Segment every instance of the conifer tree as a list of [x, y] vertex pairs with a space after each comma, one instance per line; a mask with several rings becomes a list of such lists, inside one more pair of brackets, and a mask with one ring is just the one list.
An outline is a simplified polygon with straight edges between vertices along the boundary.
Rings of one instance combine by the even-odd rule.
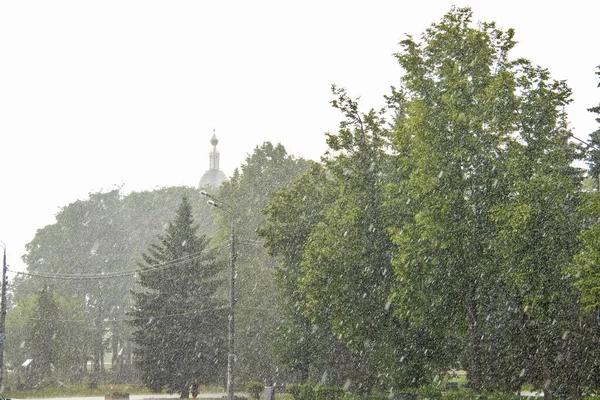
[[134, 329], [133, 338], [136, 348], [136, 363], [144, 383], [155, 392], [166, 388], [170, 392], [179, 392], [183, 398], [187, 398], [190, 385], [195, 381], [204, 384], [223, 382], [227, 349], [225, 337], [227, 324], [225, 311], [218, 304], [214, 296], [220, 282], [217, 278], [219, 264], [206, 249], [208, 241], [204, 236], [197, 237], [198, 226], [194, 222], [188, 200], [184, 197], [175, 218], [168, 226], [164, 235], [159, 237], [159, 243], [151, 245], [138, 265], [141, 290], [134, 292], [134, 310], [129, 314], [133, 317], [132, 324]]

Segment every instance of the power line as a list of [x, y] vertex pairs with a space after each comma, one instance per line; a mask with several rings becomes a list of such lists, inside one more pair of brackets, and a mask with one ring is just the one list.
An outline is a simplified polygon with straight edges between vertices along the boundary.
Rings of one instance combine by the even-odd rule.
[[[160, 319], [181, 316], [202, 314], [206, 312], [214, 311], [218, 311], [226, 309], [226, 307], [216, 307], [218, 308], [199, 310], [191, 311], [174, 314], [161, 315], [157, 315], [146, 317], [120, 318], [110, 319], [104, 318], [103, 320], [108, 323], [113, 322], [125, 322], [141, 320]], [[53, 319], [31, 318], [20, 318], [17, 320], [26, 321], [33, 321], [52, 322], [56, 321], [61, 322], [71, 322], [88, 323], [91, 321], [98, 319], [99, 318], [81, 319]]]
[[[169, 262], [155, 264], [145, 268], [140, 268], [113, 272], [90, 274], [62, 274], [58, 273], [54, 274], [48, 273], [40, 273], [20, 271], [13, 271], [7, 268], [7, 272], [13, 273], [17, 275], [27, 276], [37, 278], [60, 280], [88, 280], [111, 279], [120, 278], [134, 275], [140, 273], [150, 272], [175, 266], [200, 258], [204, 251], [191, 254]], [[262, 249], [261, 243], [257, 241], [244, 241], [241, 243], [253, 245]], [[209, 250], [213, 250], [229, 246], [228, 242], [211, 248]]]
[[15, 271], [9, 271], [16, 274], [21, 275], [41, 278], [61, 280], [87, 280], [110, 279], [128, 276], [132, 276], [136, 274], [160, 270], [176, 266], [181, 264], [199, 259], [204, 254], [204, 250], [199, 252], [190, 254], [180, 258], [162, 263], [154, 264], [146, 268], [142, 268], [104, 273], [88, 274], [51, 274]]
[[[174, 314], [160, 315], [156, 315], [145, 317], [119, 318], [110, 319], [110, 315], [102, 320], [108, 323], [113, 322], [126, 322], [142, 320], [159, 319], [181, 316], [204, 314], [205, 312], [226, 310], [229, 307], [215, 307], [217, 308], [190, 311]], [[82, 319], [54, 319], [32, 318], [16, 318], [21, 321], [31, 321], [54, 322], [54, 321], [61, 322], [70, 322], [87, 323], [98, 318]], [[238, 307], [241, 309], [245, 309], [265, 311], [279, 311], [273, 308], [253, 307]]]

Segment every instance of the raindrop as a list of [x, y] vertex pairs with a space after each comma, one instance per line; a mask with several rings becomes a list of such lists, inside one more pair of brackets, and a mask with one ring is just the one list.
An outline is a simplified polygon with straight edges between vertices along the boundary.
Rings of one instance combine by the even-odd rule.
[[93, 244], [91, 249], [90, 250], [90, 254], [95, 256], [100, 246], [99, 242], [96, 239]]
[[321, 385], [325, 385], [327, 382], [328, 375], [327, 371], [324, 371], [324, 372], [321, 378]]
[[350, 390], [351, 384], [351, 380], [349, 379], [347, 379], [343, 387], [344, 391], [348, 392]]
[[388, 311], [391, 306], [391, 302], [392, 304], [391, 300], [388, 300], [385, 305], [385, 310]]

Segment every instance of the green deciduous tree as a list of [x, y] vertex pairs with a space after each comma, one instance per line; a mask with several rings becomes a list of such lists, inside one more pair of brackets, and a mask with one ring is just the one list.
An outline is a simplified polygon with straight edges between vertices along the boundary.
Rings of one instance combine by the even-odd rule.
[[[273, 331], [278, 324], [279, 305], [277, 301], [276, 288], [274, 279], [275, 261], [268, 256], [257, 233], [257, 229], [265, 223], [265, 217], [261, 212], [277, 190], [288, 185], [308, 168], [308, 162], [289, 155], [283, 145], [266, 142], [256, 147], [229, 181], [223, 183], [215, 197], [230, 205], [230, 213], [219, 213], [219, 229], [215, 238], [215, 244], [223, 246], [229, 242], [232, 217], [235, 225], [238, 251], [237, 263], [235, 334], [236, 359], [235, 366], [236, 385], [241, 388], [246, 381], [261, 381], [267, 384], [281, 381], [281, 374], [274, 361], [271, 347]], [[229, 257], [228, 251], [220, 251], [224, 256]]]
[[338, 134], [328, 134], [329, 156], [324, 160], [335, 190], [335, 198], [323, 212], [324, 218], [312, 227], [303, 256], [300, 290], [304, 297], [305, 314], [319, 324], [329, 323], [340, 340], [352, 351], [356, 374], [350, 376], [357, 390], [368, 391], [375, 385], [416, 386], [428, 379], [424, 361], [432, 352], [434, 344], [428, 342], [427, 335], [411, 328], [405, 319], [395, 315], [388, 298], [395, 283], [392, 262], [396, 249], [386, 229], [397, 216], [390, 214], [385, 187], [392, 173], [391, 150], [385, 121], [381, 114], [372, 110], [366, 114], [361, 113], [357, 102], [349, 98], [345, 91], [334, 87], [334, 93], [337, 97], [333, 104], [345, 115]]
[[[67, 274], [72, 276], [95, 273], [102, 274], [126, 269], [128, 257], [127, 250], [127, 241], [128, 231], [122, 210], [121, 195], [117, 189], [106, 193], [95, 193], [90, 195], [88, 200], [79, 200], [63, 208], [56, 216], [56, 223], [38, 230], [34, 239], [26, 247], [27, 253], [24, 257], [29, 273], [45, 275]], [[103, 280], [79, 279], [63, 280], [61, 285], [55, 287], [59, 294], [68, 298], [75, 296], [85, 303], [89, 318], [89, 324], [95, 327], [96, 334], [93, 340], [93, 350], [89, 355], [93, 362], [93, 370], [97, 377], [102, 371], [104, 363], [105, 344], [104, 337], [108, 327], [105, 321], [112, 313], [114, 318], [123, 319], [123, 304], [129, 297], [128, 291], [134, 280], [130, 277], [126, 276], [109, 284]], [[38, 276], [28, 276], [17, 282], [16, 291], [24, 295], [31, 293], [44, 285], [57, 282]]]
[[[589, 151], [587, 157], [587, 162], [589, 166], [589, 173], [590, 177], [592, 177], [597, 188], [600, 190], [600, 128], [590, 134], [589, 147]], [[598, 106], [592, 107], [587, 110], [597, 115], [596, 121], [600, 124], [600, 103]], [[596, 75], [600, 76], [600, 66], [598, 66], [598, 71], [596, 71]], [[600, 82], [597, 86], [600, 87]]]
[[[584, 351], [584, 355], [578, 363], [581, 371], [586, 378], [587, 390], [597, 393], [600, 389], [600, 352], [597, 345], [599, 339], [600, 291], [600, 270], [598, 266], [600, 262], [600, 193], [598, 184], [600, 177], [600, 128], [591, 134], [586, 160], [589, 166], [589, 181], [594, 182], [590, 186], [597, 189], [593, 191], [588, 191], [582, 195], [582, 200], [579, 210], [583, 219], [583, 228], [580, 234], [582, 249], [575, 257], [575, 263], [570, 271], [575, 280], [575, 285], [580, 293], [580, 304], [582, 308], [583, 317], [580, 321], [585, 338], [585, 343], [580, 344]], [[600, 105], [589, 109], [590, 112], [600, 115]], [[600, 76], [600, 65], [596, 74]], [[600, 117], [595, 119], [600, 125]]]
[[[463, 343], [463, 354], [447, 353], [448, 361], [461, 355], [469, 374], [470, 386], [477, 390], [498, 388], [511, 389], [519, 386], [519, 379], [528, 373], [529, 343], [543, 338], [533, 332], [544, 332], [542, 321], [564, 321], [544, 336], [547, 352], [535, 360], [544, 366], [543, 379], [552, 384], [547, 389], [548, 397], [559, 386], [567, 384], [555, 360], [567, 355], [563, 350], [551, 349], [551, 344], [561, 340], [560, 330], [570, 326], [567, 316], [576, 302], [571, 286], [563, 274], [576, 250], [577, 217], [575, 213], [580, 176], [571, 165], [577, 153], [567, 142], [566, 121], [562, 108], [569, 102], [570, 92], [564, 82], [552, 80], [547, 70], [533, 66], [526, 60], [511, 60], [508, 55], [514, 44], [512, 30], [502, 31], [491, 22], [472, 26], [470, 9], [454, 9], [424, 33], [420, 41], [407, 37], [397, 57], [405, 72], [401, 89], [390, 98], [402, 112], [399, 116], [394, 140], [400, 150], [399, 165], [408, 178], [392, 185], [399, 204], [404, 204], [406, 218], [394, 228], [398, 254], [394, 261], [399, 282], [394, 294], [401, 313], [409, 316], [412, 325], [422, 326], [442, 341]], [[521, 341], [525, 334], [533, 335]]]
[[215, 299], [215, 294], [221, 282], [217, 278], [219, 266], [214, 256], [207, 251], [208, 240], [203, 236], [199, 238], [188, 199], [184, 197], [174, 219], [168, 226], [164, 235], [159, 238], [159, 243], [150, 246], [139, 265], [139, 282], [141, 289], [134, 292], [134, 309], [128, 314], [132, 317], [133, 339], [136, 345], [136, 362], [144, 383], [154, 391], [167, 387], [169, 391], [180, 393], [182, 397], [187, 397], [189, 388], [194, 380], [204, 384], [223, 383], [227, 349], [225, 337], [226, 325], [226, 312]]
[[[93, 333], [86, 317], [84, 304], [78, 299], [74, 297], [68, 300], [58, 295], [48, 286], [30, 296], [19, 298], [15, 307], [8, 313], [6, 322], [7, 326], [8, 339], [5, 346], [8, 364], [17, 368], [20, 379], [30, 386], [40, 387], [47, 384], [55, 384], [59, 381], [71, 380], [76, 381], [83, 377], [87, 359], [92, 350], [90, 344]], [[28, 358], [33, 360], [25, 375], [19, 368]]]
[[275, 271], [275, 280], [280, 310], [280, 319], [273, 338], [273, 348], [276, 361], [281, 368], [292, 373], [294, 378], [303, 382], [310, 380], [318, 382], [326, 371], [332, 380], [344, 379], [356, 370], [352, 363], [352, 355], [331, 329], [331, 324], [327, 321], [313, 321], [304, 314], [306, 302], [304, 294], [299, 288], [304, 275], [301, 265], [311, 230], [319, 223], [325, 220], [325, 212], [332, 205], [336, 195], [335, 185], [322, 165], [313, 162], [309, 171], [294, 181], [290, 187], [281, 188], [263, 211], [267, 218], [265, 225], [259, 229], [259, 234], [265, 241], [265, 246], [278, 261]]

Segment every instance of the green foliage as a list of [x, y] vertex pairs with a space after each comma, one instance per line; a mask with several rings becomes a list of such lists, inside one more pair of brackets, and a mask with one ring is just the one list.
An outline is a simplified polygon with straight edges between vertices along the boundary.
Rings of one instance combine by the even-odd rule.
[[294, 400], [298, 400], [300, 395], [300, 392], [302, 384], [298, 383], [291, 383], [293, 384], [288, 384], [286, 387], [286, 392], [292, 395], [292, 396]]
[[600, 192], [591, 192], [584, 195], [580, 209], [583, 216], [588, 222], [580, 234], [580, 237], [583, 243], [582, 250], [575, 258], [576, 266], [572, 269], [572, 273], [578, 275], [575, 284], [581, 292], [581, 304], [585, 312], [589, 314], [596, 314], [600, 308], [600, 293], [598, 290], [600, 283], [600, 272], [597, 266], [600, 261], [600, 224], [597, 223], [600, 221]]
[[226, 351], [225, 331], [226, 323], [226, 312], [215, 300], [214, 296], [220, 284], [217, 275], [220, 267], [213, 254], [207, 251], [208, 240], [203, 236], [198, 238], [190, 204], [185, 196], [174, 219], [168, 226], [164, 236], [159, 237], [159, 243], [151, 245], [139, 265], [138, 273], [141, 290], [133, 291], [135, 306], [129, 314], [132, 318], [133, 338], [136, 345], [136, 362], [143, 381], [152, 391], [159, 392], [165, 385], [169, 390], [185, 394], [194, 380], [203, 383], [216, 383], [223, 379]]
[[[277, 190], [288, 185], [308, 168], [308, 162], [290, 156], [281, 144], [273, 145], [267, 141], [252, 152], [241, 166], [241, 172], [237, 170], [229, 180], [223, 183], [215, 197], [230, 205], [230, 212], [216, 212], [219, 228], [214, 238], [215, 247], [225, 247], [230, 239], [232, 217], [235, 227], [237, 241], [236, 320], [236, 366], [236, 376], [243, 382], [255, 379], [267, 382], [282, 375], [275, 363], [272, 351], [273, 331], [280, 325], [279, 306], [274, 275], [276, 264], [274, 259], [267, 254], [257, 233], [257, 229], [265, 224], [265, 217], [261, 212]], [[220, 251], [228, 257], [228, 253]]]
[[89, 345], [92, 334], [83, 303], [77, 298], [66, 299], [57, 295], [52, 288], [47, 287], [42, 289], [30, 296], [19, 298], [15, 307], [7, 314], [6, 323], [7, 340], [5, 344], [6, 358], [9, 365], [20, 366], [27, 359], [34, 359], [28, 372], [17, 370], [20, 380], [26, 387], [41, 386], [55, 383], [55, 380], [75, 380], [81, 377], [81, 371], [72, 367], [84, 364], [91, 349]]
[[[594, 343], [597, 339], [597, 332], [598, 317], [600, 310], [600, 277], [598, 265], [600, 261], [600, 190], [584, 192], [579, 210], [584, 220], [584, 225], [579, 237], [582, 244], [581, 250], [575, 257], [575, 262], [569, 270], [570, 275], [574, 277], [574, 284], [580, 292], [580, 303], [585, 316], [582, 320], [588, 329], [585, 346], [587, 350], [584, 357], [593, 367], [592, 372], [587, 375], [587, 384], [589, 389], [597, 393], [600, 388], [600, 380], [597, 372], [600, 367], [596, 361], [600, 356]], [[589, 179], [593, 184], [593, 188], [599, 188], [598, 184], [600, 177], [600, 128], [590, 135], [590, 145], [587, 150], [587, 161], [590, 168]], [[600, 115], [600, 105], [589, 109], [589, 111]], [[600, 76], [600, 67], [596, 74]], [[600, 124], [600, 116], [596, 120]]]
[[[91, 193], [88, 199], [79, 200], [62, 208], [56, 216], [56, 222], [38, 230], [33, 240], [27, 245], [24, 260], [31, 275], [16, 278], [14, 284], [15, 298], [28, 297], [50, 283], [61, 283], [53, 288], [62, 297], [84, 299], [88, 325], [93, 327], [94, 335], [86, 336], [89, 357], [93, 360], [94, 373], [103, 369], [102, 360], [108, 344], [112, 352], [112, 373], [115, 378], [122, 379], [132, 375], [129, 359], [131, 354], [130, 329], [124, 322], [126, 313], [131, 301], [131, 290], [135, 285], [135, 280], [131, 271], [140, 254], [163, 232], [168, 221], [172, 219], [183, 194], [187, 194], [195, 209], [203, 233], [212, 232], [212, 217], [205, 208], [197, 189], [177, 187], [145, 192], [134, 192], [124, 197], [118, 189], [103, 193]], [[69, 275], [107, 275], [115, 273], [120, 275], [116, 278], [54, 280], [42, 276]], [[79, 365], [72, 365], [73, 369], [81, 369]]]
[[[294, 181], [291, 186], [280, 190], [263, 211], [267, 218], [265, 225], [258, 230], [259, 235], [265, 240], [265, 246], [271, 254], [277, 257], [278, 264], [274, 274], [278, 292], [277, 300], [280, 305], [283, 319], [275, 329], [273, 348], [277, 364], [282, 368], [297, 375], [299, 380], [305, 382], [310, 379], [319, 379], [325, 370], [332, 376], [344, 376], [343, 370], [346, 366], [345, 360], [351, 360], [349, 352], [331, 331], [330, 323], [320, 323], [312, 321], [303, 314], [305, 298], [299, 286], [304, 273], [301, 267], [304, 250], [313, 226], [324, 219], [324, 213], [335, 199], [334, 185], [321, 165], [313, 163], [309, 171]], [[335, 360], [331, 358], [330, 354], [336, 354]]]
[[360, 367], [347, 371], [346, 379], [350, 379], [358, 390], [368, 392], [377, 382], [402, 386], [417, 385], [427, 379], [428, 374], [423, 368], [423, 350], [430, 348], [427, 335], [411, 329], [405, 321], [394, 314], [388, 299], [395, 282], [391, 261], [394, 257], [395, 248], [386, 229], [394, 218], [387, 206], [385, 188], [392, 164], [388, 149], [389, 132], [385, 130], [386, 123], [381, 114], [374, 111], [364, 114], [359, 111], [358, 103], [350, 98], [345, 91], [334, 87], [334, 106], [342, 112], [345, 118], [337, 135], [328, 134], [328, 144], [332, 150], [325, 162], [336, 197], [325, 209], [323, 218], [311, 227], [301, 266], [303, 273], [297, 289], [303, 294], [303, 312], [319, 325], [330, 324], [333, 331], [351, 352], [351, 363]]
[[[580, 225], [576, 214], [577, 192], [581, 179], [580, 172], [571, 166], [578, 153], [568, 142], [565, 133], [566, 121], [562, 108], [569, 102], [570, 91], [564, 82], [552, 80], [545, 69], [533, 66], [526, 59], [511, 60], [508, 55], [514, 44], [512, 30], [500, 31], [492, 22], [472, 26], [470, 9], [455, 8], [425, 32], [418, 43], [411, 36], [402, 42], [403, 49], [396, 57], [405, 71], [401, 89], [390, 98], [395, 109], [399, 110], [393, 140], [401, 155], [395, 159], [406, 179], [399, 179], [389, 187], [403, 216], [391, 229], [398, 251], [394, 261], [398, 283], [393, 295], [400, 315], [407, 315], [412, 326], [419, 326], [444, 343], [456, 343], [434, 357], [446, 362], [446, 369], [462, 362], [469, 373], [470, 385], [478, 391], [487, 388], [514, 390], [524, 376], [521, 371], [533, 372], [535, 367], [547, 362], [543, 379], [558, 382], [562, 368], [551, 364], [560, 357], [551, 346], [565, 329], [575, 329], [574, 320], [562, 319], [565, 315], [577, 315], [568, 305], [577, 301], [563, 272], [577, 250], [577, 232]], [[547, 343], [549, 353], [532, 355], [531, 342]], [[545, 326], [548, 320], [565, 322], [560, 328]]]
[[[576, 397], [580, 387], [595, 373], [589, 316], [579, 312], [577, 282], [589, 310], [598, 304], [594, 262], [596, 206], [592, 204], [585, 221], [578, 215], [582, 174], [573, 164], [583, 152], [568, 142], [569, 132], [564, 108], [570, 101], [571, 91], [563, 81], [553, 80], [547, 70], [522, 59], [509, 58], [515, 43], [513, 30], [501, 30], [493, 23], [473, 24], [471, 9], [454, 8], [417, 39], [407, 37], [396, 57], [403, 70], [401, 85], [386, 98], [394, 120], [390, 128], [382, 112], [360, 113], [358, 103], [348, 97], [345, 91], [334, 87], [334, 106], [345, 115], [337, 134], [328, 134], [323, 183], [315, 184], [316, 170], [276, 196], [267, 210], [267, 224], [261, 232], [270, 251], [281, 259], [280, 289], [287, 294], [287, 320], [282, 325], [280, 353], [292, 356], [287, 368], [314, 368], [316, 359], [309, 358], [317, 341], [307, 333], [310, 327], [329, 327], [349, 351], [359, 377], [350, 377], [352, 385], [365, 391], [377, 385], [399, 388], [424, 384], [437, 372], [460, 366], [468, 370], [469, 384], [476, 392], [487, 390], [514, 392], [523, 382], [546, 386], [548, 396]], [[588, 244], [581, 254], [578, 234], [584, 222], [592, 228], [581, 236]], [[572, 259], [578, 253], [584, 267], [573, 272]]]
[[315, 400], [332, 400], [341, 399], [345, 393], [343, 387], [333, 386], [317, 386], [314, 391], [315, 395]]
[[300, 384], [291, 384], [287, 386], [287, 392], [292, 395], [294, 400], [315, 400], [315, 384], [308, 382]]
[[264, 391], [265, 386], [263, 383], [255, 381], [251, 381], [246, 384], [246, 390], [250, 395], [250, 397], [255, 399], [259, 399], [261, 395]]
[[[600, 189], [600, 185], [597, 184], [600, 182], [600, 128], [590, 134], [589, 146], [587, 150], [586, 159], [589, 166], [589, 176], [593, 178], [596, 188]], [[589, 108], [588, 111], [593, 113], [597, 115], [596, 120], [600, 125], [600, 102], [599, 105], [595, 107]], [[600, 66], [597, 67], [596, 75], [600, 76]], [[600, 82], [597, 86], [600, 87]]]

